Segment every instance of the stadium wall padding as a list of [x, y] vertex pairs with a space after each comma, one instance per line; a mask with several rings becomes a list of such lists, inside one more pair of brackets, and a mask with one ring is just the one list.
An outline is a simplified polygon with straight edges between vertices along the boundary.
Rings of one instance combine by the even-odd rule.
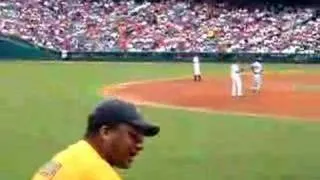
[[61, 57], [61, 52], [51, 50], [31, 44], [31, 43], [14, 36], [4, 36], [0, 34], [0, 60], [52, 60], [75, 61], [107, 61], [142, 62], [192, 62], [192, 56], [197, 55], [200, 57], [202, 62], [210, 62], [221, 63], [232, 62], [239, 59], [244, 62], [250, 62], [258, 58], [261, 58], [263, 62], [276, 63], [320, 63], [320, 53], [310, 54], [296, 54], [274, 53], [214, 53], [184, 52], [129, 52], [119, 51], [97, 52], [69, 52], [67, 58], [63, 59]]
[[30, 43], [27, 41], [21, 39], [14, 36], [6, 36], [0, 35], [0, 60], [9, 60], [14, 59], [14, 60], [18, 59], [27, 60], [48, 60], [57, 59], [58, 56], [59, 58], [59, 53], [45, 48], [40, 47]]
[[219, 63], [232, 62], [236, 60], [240, 60], [244, 62], [250, 62], [255, 59], [260, 58], [265, 62], [274, 63], [320, 63], [320, 54], [295, 54], [273, 53], [211, 53], [185, 52], [118, 52], [87, 52], [89, 53], [69, 52], [67, 60], [75, 60], [98, 61], [121, 61], [136, 62], [134, 61], [143, 62], [192, 62], [192, 57], [197, 54], [201, 59], [202, 62], [212, 62]]

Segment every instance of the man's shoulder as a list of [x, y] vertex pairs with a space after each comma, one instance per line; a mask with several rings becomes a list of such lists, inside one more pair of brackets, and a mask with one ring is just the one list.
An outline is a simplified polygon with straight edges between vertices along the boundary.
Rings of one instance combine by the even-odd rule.
[[48, 165], [50, 166], [54, 164], [58, 164], [63, 167], [68, 166], [72, 167], [77, 168], [79, 164], [84, 164], [92, 159], [95, 159], [96, 156], [94, 151], [90, 149], [90, 145], [85, 142], [81, 140], [77, 142], [69, 145], [64, 149], [55, 154], [47, 164]]
[[71, 150], [73, 148], [75, 152], [70, 154], [74, 154], [74, 161], [80, 163], [78, 164], [82, 164], [82, 168], [81, 169], [86, 176], [91, 177], [89, 178], [93, 180], [98, 179], [104, 179], [121, 180], [120, 176], [118, 174], [114, 168], [100, 156], [92, 146], [87, 142], [83, 140], [82, 140], [70, 147]]
[[68, 179], [77, 177], [83, 180], [83, 177], [87, 177], [92, 180], [104, 178], [106, 179], [121, 180], [121, 178], [115, 170], [107, 162], [103, 160], [87, 142], [83, 141], [78, 142], [70, 145], [66, 148], [55, 155], [50, 161], [46, 163], [36, 172], [34, 180], [43, 179], [50, 179], [54, 177], [58, 179]]
[[49, 161], [40, 167], [36, 173], [33, 178], [33, 180], [44, 180], [51, 179], [56, 176], [57, 172], [58, 173], [62, 166], [59, 162]]
[[74, 155], [82, 151], [80, 150], [84, 148], [83, 147], [82, 141], [78, 141], [78, 142], [68, 145], [67, 147], [56, 154], [53, 158], [53, 160], [58, 161], [62, 161], [66, 159], [69, 159], [70, 157], [74, 157]]

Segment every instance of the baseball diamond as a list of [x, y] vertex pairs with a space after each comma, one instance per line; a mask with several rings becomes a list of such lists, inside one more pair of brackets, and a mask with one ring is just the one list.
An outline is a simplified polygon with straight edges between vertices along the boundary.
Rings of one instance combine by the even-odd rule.
[[[264, 88], [262, 93], [258, 95], [249, 92], [249, 88], [247, 88], [247, 96], [238, 101], [231, 98], [229, 93], [230, 83], [227, 78], [208, 78], [202, 83], [195, 86], [193, 82], [188, 79], [180, 78], [182, 79], [167, 80], [147, 82], [136, 82], [122, 84], [104, 88], [103, 95], [107, 96], [111, 94], [125, 98], [137, 102], [148, 104], [160, 104], [178, 106], [188, 108], [194, 108], [225, 112], [246, 114], [250, 115], [254, 114], [257, 116], [267, 116], [282, 117], [297, 118], [309, 121], [320, 121], [320, 90], [319, 88], [320, 80], [318, 76], [310, 75], [303, 75], [299, 73], [289, 73], [285, 74], [270, 74], [266, 75]], [[245, 77], [246, 87], [251, 87], [248, 73]], [[178, 93], [171, 93], [169, 92], [180, 92]]]

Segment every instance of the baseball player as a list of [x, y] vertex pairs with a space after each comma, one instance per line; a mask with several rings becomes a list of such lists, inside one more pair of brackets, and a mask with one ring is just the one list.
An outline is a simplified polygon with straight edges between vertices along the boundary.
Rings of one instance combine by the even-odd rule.
[[125, 169], [130, 168], [135, 157], [143, 148], [143, 141], [145, 136], [149, 137], [157, 135], [161, 128], [144, 120], [138, 109], [131, 103], [117, 99], [107, 99], [98, 105], [88, 117], [88, 123], [84, 137], [80, 140], [58, 153], [47, 163], [38, 170], [33, 177], [32, 180], [121, 180], [120, 176], [114, 167]]
[[255, 61], [250, 65], [252, 73], [253, 73], [253, 84], [252, 88], [251, 88], [253, 92], [257, 93], [261, 91], [260, 90], [262, 86], [262, 80], [263, 66], [261, 62], [260, 63], [261, 59], [259, 59]]
[[243, 72], [243, 68], [240, 67], [239, 61], [236, 62], [231, 64], [231, 73], [232, 89], [232, 97], [239, 97], [243, 96], [242, 81], [241, 73]]
[[202, 80], [200, 68], [200, 63], [199, 58], [197, 55], [193, 57], [193, 73], [194, 81], [200, 81]]

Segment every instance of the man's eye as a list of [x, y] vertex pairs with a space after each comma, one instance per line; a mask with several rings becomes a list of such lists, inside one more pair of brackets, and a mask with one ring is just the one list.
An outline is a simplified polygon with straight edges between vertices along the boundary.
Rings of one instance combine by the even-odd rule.
[[129, 136], [133, 139], [137, 139], [137, 137], [134, 133], [130, 133], [129, 131]]
[[140, 142], [142, 141], [141, 137], [140, 139], [138, 135], [133, 133], [129, 133], [130, 137], [136, 142]]

